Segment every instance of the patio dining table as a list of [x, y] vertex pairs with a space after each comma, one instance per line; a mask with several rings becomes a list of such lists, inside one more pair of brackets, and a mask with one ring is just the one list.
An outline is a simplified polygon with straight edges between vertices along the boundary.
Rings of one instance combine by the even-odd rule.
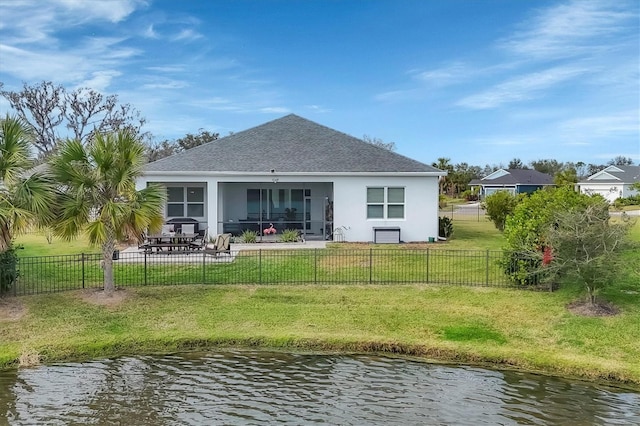
[[187, 233], [183, 234], [177, 233], [170, 233], [166, 234], [156, 234], [148, 235], [147, 238], [149, 242], [148, 246], [150, 250], [156, 249], [157, 252], [161, 252], [166, 248], [169, 253], [176, 251], [189, 251], [192, 242], [198, 237], [199, 233]]

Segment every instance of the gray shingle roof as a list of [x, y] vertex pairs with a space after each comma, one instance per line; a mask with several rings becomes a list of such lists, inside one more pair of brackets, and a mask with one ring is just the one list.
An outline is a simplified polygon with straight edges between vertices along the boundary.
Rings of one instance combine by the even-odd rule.
[[284, 173], [381, 172], [441, 172], [440, 170], [404, 156], [373, 145], [356, 138], [292, 114], [151, 163], [146, 166], [146, 171], [243, 172], [256, 173], [274, 171]]
[[495, 184], [504, 185], [553, 185], [553, 177], [547, 174], [531, 169], [508, 169], [506, 175], [493, 179], [482, 178], [477, 184], [487, 185], [491, 185]]
[[[640, 181], [640, 166], [614, 166], [623, 171], [621, 172], [614, 171], [608, 170], [602, 170], [607, 173], [619, 179], [598, 179], [586, 180], [579, 182], [580, 184], [595, 183], [631, 183]], [[595, 176], [595, 174], [591, 176], [589, 177]]]

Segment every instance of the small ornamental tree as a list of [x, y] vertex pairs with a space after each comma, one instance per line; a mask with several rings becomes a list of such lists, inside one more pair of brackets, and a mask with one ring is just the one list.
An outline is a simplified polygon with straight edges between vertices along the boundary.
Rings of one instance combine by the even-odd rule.
[[[624, 245], [627, 234], [632, 223], [625, 215], [620, 223], [611, 223], [609, 219], [608, 205], [603, 199], [598, 202], [587, 206], [583, 209], [556, 212], [553, 222], [547, 227], [544, 237], [551, 252], [549, 265], [542, 265], [552, 274], [576, 278], [584, 285], [588, 295], [588, 301], [591, 305], [595, 304], [597, 292], [615, 280], [621, 258], [620, 253], [621, 249]], [[543, 264], [545, 260], [543, 252]]]
[[486, 214], [498, 230], [503, 231], [507, 217], [512, 214], [520, 198], [508, 191], [499, 191], [487, 196], [482, 204], [482, 208], [486, 211]]

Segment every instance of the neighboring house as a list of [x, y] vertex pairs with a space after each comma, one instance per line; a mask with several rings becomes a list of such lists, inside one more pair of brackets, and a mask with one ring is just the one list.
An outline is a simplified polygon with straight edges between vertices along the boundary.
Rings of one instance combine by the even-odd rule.
[[498, 191], [508, 191], [513, 194], [530, 193], [547, 186], [554, 186], [553, 176], [530, 169], [500, 169], [481, 179], [472, 180], [469, 185], [480, 187], [480, 197], [483, 198]]
[[605, 197], [611, 204], [618, 198], [626, 198], [638, 194], [638, 191], [631, 189], [631, 185], [640, 181], [640, 166], [616, 166], [612, 165], [590, 176], [584, 181], [582, 181], [577, 184], [581, 192], [587, 194], [599, 194]]
[[137, 187], [142, 188], [153, 181], [167, 187], [168, 199], [164, 214], [167, 219], [194, 218], [201, 229], [207, 228], [210, 235], [227, 232], [237, 235], [248, 229], [261, 232], [272, 224], [279, 234], [286, 229], [297, 229], [307, 238], [329, 238], [335, 236], [344, 241], [381, 241], [386, 238], [395, 239], [399, 232], [401, 241], [425, 241], [438, 236], [438, 178], [447, 174], [438, 169], [376, 146], [295, 115], [287, 116], [148, 164], [144, 176], [138, 180]]

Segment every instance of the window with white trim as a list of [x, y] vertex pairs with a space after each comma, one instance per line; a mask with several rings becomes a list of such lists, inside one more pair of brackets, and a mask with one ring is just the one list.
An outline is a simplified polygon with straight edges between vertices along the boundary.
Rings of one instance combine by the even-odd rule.
[[405, 197], [405, 187], [367, 187], [367, 219], [404, 219]]

